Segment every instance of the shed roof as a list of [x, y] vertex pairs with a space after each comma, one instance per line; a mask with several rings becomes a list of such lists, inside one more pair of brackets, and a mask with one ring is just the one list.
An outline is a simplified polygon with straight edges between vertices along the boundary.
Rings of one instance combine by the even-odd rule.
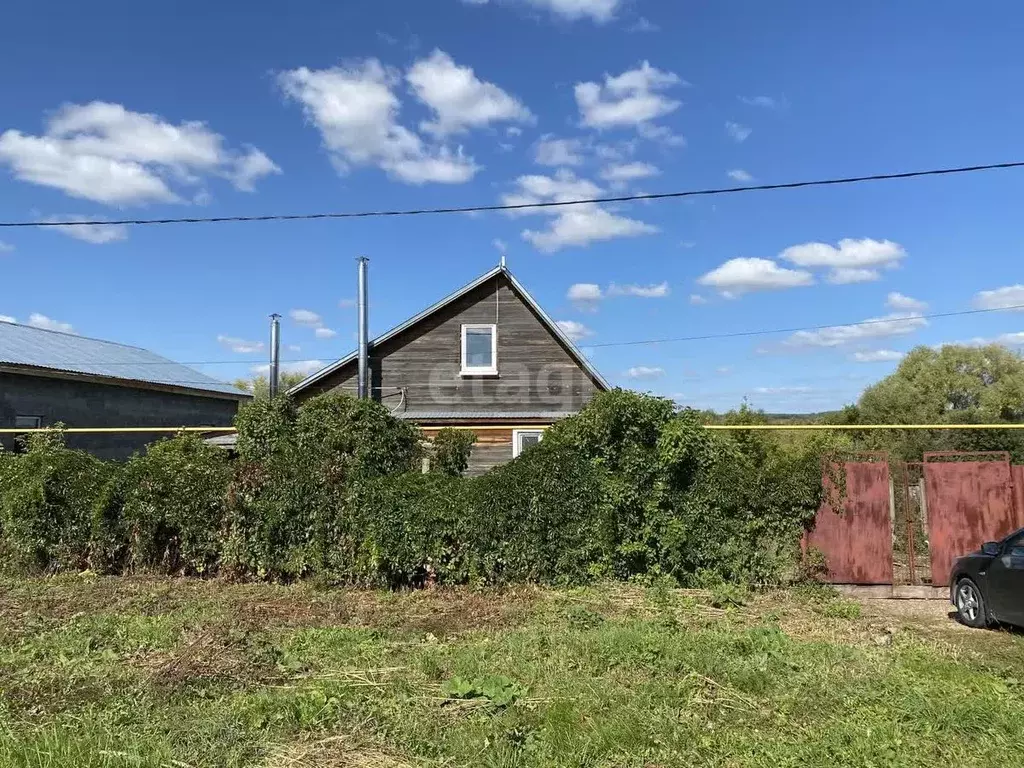
[[189, 367], [138, 347], [15, 323], [0, 322], [0, 366], [13, 366], [104, 378], [139, 384], [153, 384], [212, 393], [247, 397], [229, 384], [219, 381]]
[[[543, 324], [565, 347], [574, 361], [584, 369], [601, 389], [610, 389], [607, 381], [574, 343], [513, 275], [503, 263], [437, 302], [411, 318], [369, 342], [370, 350], [378, 346], [431, 316], [490, 280], [502, 275], [507, 279], [512, 287], [537, 315]], [[343, 358], [312, 374], [288, 390], [289, 395], [296, 394], [357, 358], [359, 350], [355, 350]]]

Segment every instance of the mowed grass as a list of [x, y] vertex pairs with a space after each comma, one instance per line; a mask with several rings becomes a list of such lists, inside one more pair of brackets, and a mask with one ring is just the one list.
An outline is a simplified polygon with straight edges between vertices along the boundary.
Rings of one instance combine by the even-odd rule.
[[942, 604], [852, 603], [820, 590], [779, 592], [755, 597], [614, 586], [568, 591], [524, 589], [499, 593], [436, 590], [398, 594], [178, 580], [72, 577], [53, 580], [0, 580], [0, 766], [99, 768], [138, 766], [637, 766], [984, 766], [1018, 764], [1024, 749], [1024, 638], [1007, 632], [972, 632], [950, 622]]

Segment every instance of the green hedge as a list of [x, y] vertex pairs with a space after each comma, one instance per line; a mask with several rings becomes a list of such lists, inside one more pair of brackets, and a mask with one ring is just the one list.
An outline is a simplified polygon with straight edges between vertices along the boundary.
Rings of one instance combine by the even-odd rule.
[[[621, 390], [598, 394], [581, 413], [550, 428], [540, 443], [479, 478], [462, 478], [472, 442], [464, 431], [442, 431], [435, 443], [431, 474], [420, 474], [422, 433], [378, 404], [329, 392], [298, 407], [285, 398], [256, 400], [239, 409], [236, 458], [190, 435], [162, 441], [120, 466], [66, 448], [59, 433], [35, 436], [23, 455], [0, 455], [0, 554], [6, 567], [24, 573], [87, 568], [114, 573], [143, 570], [177, 574], [222, 574], [237, 578], [288, 580], [317, 576], [333, 582], [395, 587], [441, 582], [578, 584], [597, 577], [645, 579], [666, 575], [684, 583], [726, 579], [762, 584], [782, 580], [796, 565], [798, 537], [822, 501], [821, 466], [836, 445], [824, 438], [781, 443], [772, 433], [706, 431], [697, 412], [676, 412], [670, 401]], [[734, 422], [760, 419], [761, 415], [743, 409], [726, 417]]]

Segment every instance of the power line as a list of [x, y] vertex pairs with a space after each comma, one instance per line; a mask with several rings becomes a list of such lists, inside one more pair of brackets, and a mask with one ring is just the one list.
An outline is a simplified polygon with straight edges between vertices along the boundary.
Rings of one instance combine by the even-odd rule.
[[876, 181], [882, 181], [962, 174], [983, 171], [1024, 167], [1024, 161], [1020, 161], [914, 171], [744, 186], [693, 190], [582, 199], [522, 203], [433, 208], [312, 213], [146, 219], [128, 219], [97, 221], [26, 221], [0, 222], [0, 228], [57, 227], [111, 225], [146, 225], [286, 221], [366, 218], [541, 209], [568, 206], [646, 201], [731, 194], [749, 192], [845, 185]]
[[[819, 325], [719, 333], [680, 337], [597, 343], [584, 343], [580, 345], [588, 348], [599, 348], [621, 346], [630, 346], [747, 337], [821, 330], [843, 327], [855, 327], [896, 322], [903, 320], [927, 320], [1019, 310], [1024, 310], [1024, 304], [1017, 304], [998, 307], [925, 314], [908, 314], [897, 317], [881, 318], [845, 323], [834, 323]], [[227, 360], [172, 361], [160, 362], [155, 361], [118, 363], [108, 362], [103, 363], [103, 367], [122, 365], [129, 366], [154, 365], [192, 365], [267, 364], [267, 359], [235, 359]], [[281, 359], [280, 363], [309, 363], [310, 359]], [[76, 363], [61, 361], [59, 365], [93, 365], [94, 361]]]
[[855, 327], [914, 320], [925, 320], [1024, 309], [1024, 304], [993, 308], [988, 308], [927, 314], [909, 314], [896, 317], [880, 318], [856, 322], [786, 328], [781, 328], [710, 334], [682, 337], [675, 337], [617, 342], [593, 343], [584, 344], [587, 348], [642, 345], [733, 338], [823, 330], [844, 327]]

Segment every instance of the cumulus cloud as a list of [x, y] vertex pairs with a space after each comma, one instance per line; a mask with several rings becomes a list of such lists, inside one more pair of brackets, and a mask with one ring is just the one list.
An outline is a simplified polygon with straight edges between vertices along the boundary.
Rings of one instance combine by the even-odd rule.
[[911, 297], [898, 292], [890, 292], [887, 296], [886, 305], [890, 308], [897, 311], [918, 312], [924, 311], [929, 305], [925, 302]]
[[[572, 21], [584, 19], [589, 19], [599, 24], [607, 22], [614, 18], [615, 13], [624, 0], [509, 0], [550, 12], [561, 18]], [[471, 5], [485, 5], [490, 0], [463, 0], [464, 3]]]
[[778, 102], [773, 97], [765, 96], [757, 96], [751, 97], [742, 96], [738, 97], [741, 102], [749, 106], [755, 106], [769, 109], [773, 109], [778, 106]]
[[0, 240], [0, 253], [7, 253], [15, 251], [15, 246], [9, 243]]
[[[512, 211], [512, 215], [547, 215], [551, 221], [545, 230], [524, 229], [520, 235], [542, 252], [554, 252], [566, 247], [581, 247], [596, 242], [623, 237], [631, 237], [658, 232], [657, 228], [640, 221], [621, 216], [595, 204]], [[537, 175], [520, 176], [516, 181], [518, 190], [503, 196], [503, 203], [507, 205], [531, 204], [548, 201], [561, 201], [593, 198], [602, 194], [602, 189], [591, 181], [578, 178], [566, 169], [561, 169], [552, 177]]]
[[450, 56], [437, 48], [430, 56], [414, 63], [406, 75], [406, 79], [416, 97], [434, 113], [434, 120], [420, 122], [420, 128], [427, 133], [438, 136], [444, 136], [501, 122], [529, 122], [534, 117], [522, 103], [493, 83], [480, 80], [470, 67], [457, 65]]
[[665, 373], [664, 369], [660, 367], [640, 365], [629, 368], [625, 373], [626, 378], [639, 379], [643, 379], [656, 378], [661, 376]]
[[578, 309], [584, 311], [596, 311], [598, 304], [604, 297], [603, 291], [598, 284], [590, 283], [577, 283], [570, 286], [567, 292], [566, 298]]
[[878, 268], [895, 268], [907, 254], [900, 244], [887, 240], [880, 241], [869, 238], [859, 239], [844, 238], [835, 246], [826, 243], [812, 242], [788, 247], [780, 254], [780, 258], [802, 267], [826, 267], [832, 270], [826, 279], [830, 282], [839, 283], [863, 282], [880, 279]]
[[653, 177], [660, 174], [659, 169], [652, 164], [641, 162], [628, 162], [630, 163], [612, 164], [602, 169], [601, 178], [614, 184], [622, 184], [641, 179]]
[[708, 299], [702, 295], [693, 293], [689, 297], [689, 303], [692, 305], [702, 305], [708, 303]]
[[9, 323], [16, 323], [17, 321], [15, 317], [11, 316], [4, 315], [0, 315], [0, 322]]
[[319, 339], [327, 339], [335, 337], [338, 333], [333, 329], [321, 326], [314, 329], [314, 336]]
[[762, 290], [773, 290], [807, 286], [815, 283], [811, 272], [783, 268], [770, 259], [741, 257], [729, 260], [698, 279], [699, 284], [717, 289], [725, 296], [731, 298], [744, 293]]
[[264, 343], [260, 341], [250, 341], [239, 338], [222, 335], [218, 335], [217, 338], [218, 343], [234, 352], [242, 354], [259, 352], [264, 349]]
[[868, 282], [879, 280], [881, 276], [877, 270], [863, 268], [841, 267], [830, 271], [826, 277], [827, 282], [834, 284], [848, 284]]
[[572, 341], [576, 342], [593, 335], [593, 331], [582, 323], [571, 320], [561, 320], [556, 322], [561, 331]]
[[742, 143], [751, 135], [752, 129], [748, 127], [732, 121], [725, 122], [725, 130], [728, 136], [738, 143]]
[[927, 326], [929, 322], [918, 313], [893, 313], [879, 318], [870, 318], [858, 324], [841, 325], [810, 331], [799, 331], [791, 335], [784, 343], [787, 347], [836, 347], [856, 342], [913, 334]]
[[863, 363], [886, 362], [898, 361], [903, 358], [903, 353], [894, 350], [884, 349], [864, 351], [859, 351], [851, 355], [850, 359], [856, 362]]
[[646, 285], [627, 284], [621, 285], [614, 283], [610, 284], [608, 290], [608, 296], [629, 296], [645, 298], [661, 298], [669, 295], [670, 291], [668, 281], [656, 284]]
[[38, 313], [31, 313], [29, 318], [28, 325], [42, 329], [70, 333], [74, 332], [73, 326], [69, 323], [57, 321], [45, 315]]
[[[128, 229], [126, 225], [119, 225], [99, 223], [91, 224], [82, 224], [54, 225], [47, 228], [82, 241], [98, 245], [125, 240], [128, 236]], [[59, 215], [47, 217], [43, 221], [53, 222], [57, 221], [68, 222], [87, 222], [98, 221], [89, 217], [78, 215]]]
[[1024, 284], [1016, 284], [990, 290], [980, 291], [975, 295], [973, 304], [976, 308], [993, 310], [998, 309], [1024, 309]]
[[[301, 105], [307, 118], [318, 130], [335, 167], [342, 174], [354, 167], [373, 166], [381, 169], [391, 177], [408, 184], [441, 183], [465, 183], [474, 177], [479, 167], [472, 158], [465, 155], [460, 147], [454, 149], [440, 142], [427, 142], [418, 134], [397, 122], [401, 104], [395, 91], [400, 80], [398, 73], [385, 67], [375, 58], [350, 65], [317, 70], [304, 67], [281, 73], [278, 82], [285, 95]], [[436, 120], [431, 124], [439, 128], [466, 127], [466, 121], [455, 120], [454, 113], [447, 113], [447, 121], [436, 111]]]
[[579, 139], [559, 139], [549, 134], [542, 137], [535, 147], [535, 162], [542, 165], [555, 166], [575, 166], [584, 163], [583, 150], [583, 142]]
[[0, 134], [0, 162], [9, 166], [16, 179], [61, 190], [69, 196], [110, 205], [123, 205], [182, 201], [181, 187], [200, 185], [208, 177], [226, 178], [239, 189], [251, 191], [256, 180], [281, 170], [263, 153], [252, 146], [240, 151], [227, 147], [223, 137], [196, 120], [173, 124], [156, 115], [130, 111], [120, 104], [95, 101], [88, 104], [65, 104], [46, 120], [44, 134], [33, 135], [12, 129]]
[[743, 183], [749, 182], [753, 180], [753, 176], [745, 170], [739, 169], [735, 169], [727, 172], [727, 176], [732, 180]]
[[313, 327], [319, 327], [322, 323], [322, 319], [320, 315], [308, 309], [292, 309], [289, 313], [289, 317], [298, 324]]
[[779, 386], [775, 387], [758, 387], [753, 390], [755, 394], [772, 396], [777, 395], [806, 394], [814, 391], [813, 388], [805, 386]]
[[[600, 129], [629, 126], [639, 128], [678, 109], [680, 102], [665, 95], [664, 91], [684, 83], [675, 73], [659, 70], [644, 60], [638, 68], [626, 71], [617, 76], [605, 75], [603, 83], [593, 82], [577, 83], [574, 90], [583, 126]], [[650, 132], [647, 137], [655, 138]]]

